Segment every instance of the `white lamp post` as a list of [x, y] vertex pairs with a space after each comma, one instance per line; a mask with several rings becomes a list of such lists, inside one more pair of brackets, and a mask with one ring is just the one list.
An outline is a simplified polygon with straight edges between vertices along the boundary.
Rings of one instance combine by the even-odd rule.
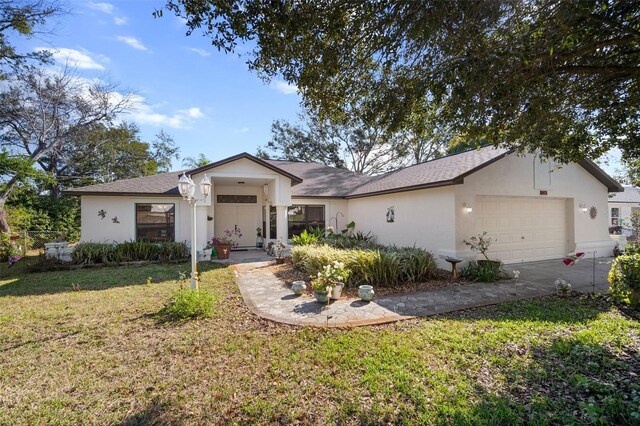
[[197, 222], [196, 208], [197, 202], [206, 199], [210, 192], [211, 184], [206, 174], [204, 176], [199, 185], [200, 192], [204, 198], [198, 199], [195, 196], [195, 184], [191, 178], [184, 173], [180, 178], [178, 184], [179, 191], [184, 200], [188, 201], [192, 209], [191, 230], [191, 283], [191, 289], [196, 290], [198, 289], [198, 285], [196, 241], [196, 220]]

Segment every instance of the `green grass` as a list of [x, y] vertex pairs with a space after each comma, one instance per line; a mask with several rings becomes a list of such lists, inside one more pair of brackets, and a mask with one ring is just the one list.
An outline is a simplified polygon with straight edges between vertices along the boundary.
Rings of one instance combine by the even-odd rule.
[[202, 272], [202, 288], [217, 294], [213, 317], [180, 323], [159, 322], [157, 313], [180, 284], [176, 281], [179, 271], [188, 270], [188, 265], [162, 265], [26, 274], [17, 265], [10, 271], [0, 270], [0, 424], [215, 424], [219, 423], [384, 424], [639, 424], [640, 404], [640, 326], [600, 298], [550, 298], [507, 304], [428, 319], [412, 320], [391, 325], [347, 330], [304, 329], [276, 324], [253, 316], [244, 305], [229, 268], [209, 267]]

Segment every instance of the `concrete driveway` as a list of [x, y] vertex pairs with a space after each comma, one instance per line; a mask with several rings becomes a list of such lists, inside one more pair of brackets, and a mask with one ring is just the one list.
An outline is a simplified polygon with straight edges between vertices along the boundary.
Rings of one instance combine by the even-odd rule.
[[[533, 262], [525, 262], [517, 264], [504, 265], [504, 269], [512, 275], [512, 271], [516, 270], [520, 271], [520, 280], [544, 288], [548, 288], [555, 290], [554, 282], [558, 278], [563, 278], [571, 284], [574, 291], [586, 292], [608, 292], [608, 286], [607, 278], [613, 259], [611, 256], [605, 258], [583, 258], [577, 262], [572, 266], [565, 266], [561, 259]], [[594, 263], [595, 265], [595, 287], [593, 283]]]

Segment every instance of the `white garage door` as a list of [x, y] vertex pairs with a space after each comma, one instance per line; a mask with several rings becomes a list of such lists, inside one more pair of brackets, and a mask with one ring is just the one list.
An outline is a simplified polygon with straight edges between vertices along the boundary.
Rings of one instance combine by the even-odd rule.
[[494, 241], [489, 250], [490, 256], [506, 263], [510, 263], [558, 258], [565, 256], [567, 252], [568, 240], [566, 217], [566, 201], [561, 199], [541, 199], [518, 197], [476, 197], [476, 207], [473, 212], [476, 235], [485, 231]]

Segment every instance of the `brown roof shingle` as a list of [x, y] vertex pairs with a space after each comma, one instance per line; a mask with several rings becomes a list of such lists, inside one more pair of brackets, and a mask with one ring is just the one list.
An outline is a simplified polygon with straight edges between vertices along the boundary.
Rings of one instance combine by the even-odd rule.
[[266, 160], [266, 161], [303, 179], [302, 183], [292, 187], [292, 196], [297, 197], [343, 197], [356, 188], [370, 181], [375, 178], [369, 176], [317, 163], [310, 163], [280, 160]]
[[473, 150], [447, 156], [404, 168], [381, 176], [355, 189], [348, 194], [348, 198], [377, 194], [395, 192], [461, 183], [464, 177], [480, 168], [489, 164], [507, 155], [510, 151], [506, 149], [489, 147], [485, 147], [478, 150]]
[[113, 182], [69, 189], [64, 192], [70, 195], [142, 195], [165, 196], [180, 196], [177, 186], [179, 175], [184, 171], [177, 171], [142, 177], [121, 180]]

